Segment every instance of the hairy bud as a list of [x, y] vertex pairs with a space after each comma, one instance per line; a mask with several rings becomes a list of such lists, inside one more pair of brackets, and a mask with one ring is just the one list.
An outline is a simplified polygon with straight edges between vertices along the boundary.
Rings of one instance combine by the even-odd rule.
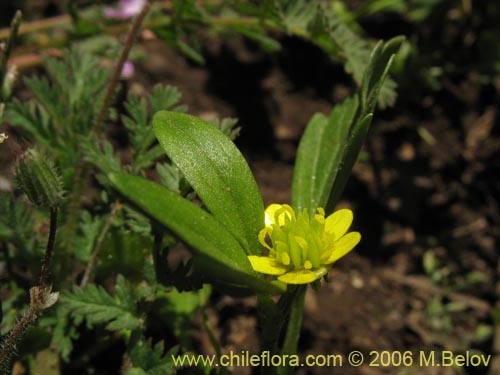
[[52, 162], [45, 157], [35, 149], [28, 149], [19, 159], [16, 166], [16, 179], [19, 186], [26, 194], [31, 201], [38, 207], [55, 208], [60, 204], [64, 197], [64, 191], [62, 187], [61, 177]]

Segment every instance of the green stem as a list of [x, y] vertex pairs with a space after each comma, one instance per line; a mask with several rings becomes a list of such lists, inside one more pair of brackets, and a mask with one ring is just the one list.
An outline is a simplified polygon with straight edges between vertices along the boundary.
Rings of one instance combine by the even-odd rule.
[[49, 290], [48, 283], [50, 275], [49, 269], [54, 247], [57, 229], [57, 206], [50, 209], [50, 225], [48, 242], [42, 262], [39, 285], [30, 289], [30, 304], [27, 311], [20, 320], [18, 320], [6, 339], [3, 342], [0, 349], [0, 374], [5, 375], [10, 374], [10, 364], [16, 353], [16, 348], [18, 344], [22, 339], [27, 330], [30, 325], [35, 323], [40, 316], [46, 304], [46, 299], [49, 294], [46, 290]]
[[203, 320], [203, 324], [213, 348], [214, 348], [217, 358], [220, 358], [222, 354], [220, 346], [218, 341], [216, 338], [208, 319], [208, 315], [206, 310], [206, 306], [202, 306], [201, 308]]
[[50, 211], [50, 223], [49, 236], [45, 253], [42, 262], [42, 264], [39, 285], [42, 289], [46, 289], [50, 274], [50, 262], [52, 257], [56, 234], [57, 228], [57, 207], [53, 207]]
[[[269, 296], [258, 296], [260, 319], [262, 322], [261, 347], [261, 351], [268, 351], [272, 354], [278, 355], [291, 354], [296, 354], [302, 319], [305, 294], [307, 288], [306, 284], [294, 287], [289, 286], [289, 291], [282, 296], [276, 305]], [[286, 367], [267, 367], [263, 366], [261, 369], [261, 375], [278, 375], [290, 374], [294, 368]]]
[[31, 303], [27, 312], [21, 319], [17, 321], [14, 327], [11, 331], [8, 336], [2, 344], [0, 350], [0, 375], [7, 375], [11, 373], [10, 365], [16, 353], [16, 347], [23, 337], [26, 331], [31, 324], [35, 323], [39, 316], [39, 310]]
[[108, 217], [107, 217], [99, 235], [97, 239], [96, 243], [89, 260], [83, 277], [80, 283], [80, 288], [84, 288], [87, 284], [90, 279], [93, 270], [97, 261], [98, 256], [101, 250], [103, 245], [112, 223], [114, 221], [116, 214], [121, 207], [118, 201], [117, 201]]
[[[301, 285], [297, 287], [292, 303], [290, 311], [290, 315], [281, 354], [283, 355], [296, 355], [297, 353], [303, 316], [304, 304], [307, 285]], [[288, 375], [293, 373], [293, 368], [289, 366], [278, 367], [277, 371], [278, 375]]]

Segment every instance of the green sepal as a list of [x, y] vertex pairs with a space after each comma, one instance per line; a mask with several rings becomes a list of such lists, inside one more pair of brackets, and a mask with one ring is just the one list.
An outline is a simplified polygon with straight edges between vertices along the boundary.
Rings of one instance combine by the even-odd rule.
[[225, 227], [212, 215], [194, 204], [162, 186], [143, 178], [122, 173], [114, 173], [107, 175], [113, 186], [124, 196], [148, 216], [167, 228], [191, 249], [198, 264], [203, 264], [203, 274], [212, 281], [247, 287], [253, 290], [268, 293], [280, 293], [287, 289], [283, 283], [270, 283], [254, 272], [242, 247]]
[[258, 241], [258, 233], [262, 229], [264, 221], [264, 210], [262, 198], [255, 180], [247, 163], [235, 145], [220, 131], [211, 124], [196, 117], [175, 112], [160, 111], [154, 116], [153, 123], [155, 135], [167, 154], [178, 167], [211, 213], [239, 242], [247, 254], [260, 254], [262, 247]]

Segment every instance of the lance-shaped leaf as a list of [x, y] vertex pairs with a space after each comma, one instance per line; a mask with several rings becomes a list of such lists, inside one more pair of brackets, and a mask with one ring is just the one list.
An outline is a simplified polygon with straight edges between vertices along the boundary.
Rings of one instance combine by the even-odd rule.
[[247, 254], [261, 254], [261, 246], [258, 242], [258, 233], [262, 229], [264, 221], [264, 211], [262, 198], [254, 178], [247, 163], [235, 145], [220, 131], [210, 124], [196, 117], [174, 112], [160, 111], [154, 116], [153, 123], [155, 134], [167, 154], [179, 168], [213, 216], [237, 239]]
[[329, 212], [333, 211], [342, 193], [355, 163], [366, 138], [373, 115], [369, 114], [355, 124], [348, 143], [342, 156], [343, 164], [337, 175], [326, 205], [326, 211]]
[[143, 178], [122, 173], [116, 173], [108, 175], [112, 184], [119, 192], [147, 215], [166, 227], [191, 248], [194, 254], [203, 266], [203, 273], [213, 281], [247, 287], [256, 291], [277, 293], [285, 291], [284, 285], [277, 283], [271, 284], [254, 272], [242, 247], [223, 225], [212, 215], [194, 204], [162, 186]]
[[342, 158], [347, 142], [347, 137], [357, 109], [357, 99], [349, 98], [335, 107], [330, 117], [319, 114], [314, 115], [308, 125], [298, 148], [292, 188], [293, 206], [299, 211], [306, 207], [311, 215], [319, 207], [325, 207], [338, 171], [341, 167]]
[[385, 44], [381, 42], [374, 48], [364, 74], [358, 100], [348, 99], [335, 107], [329, 119], [322, 115], [315, 115], [309, 124], [299, 146], [295, 168], [292, 191], [293, 195], [293, 203], [296, 209], [300, 210], [307, 207], [311, 214], [317, 207], [326, 207], [326, 212], [332, 212], [343, 190], [366, 137], [380, 90], [386, 77], [395, 54], [398, 50], [404, 38], [398, 37], [392, 39]]
[[360, 91], [360, 119], [373, 112], [379, 96], [380, 90], [386, 78], [395, 55], [399, 51], [400, 47], [404, 40], [404, 36], [401, 36], [390, 39], [387, 43], [380, 42], [376, 45], [372, 52], [367, 66], [364, 73]]

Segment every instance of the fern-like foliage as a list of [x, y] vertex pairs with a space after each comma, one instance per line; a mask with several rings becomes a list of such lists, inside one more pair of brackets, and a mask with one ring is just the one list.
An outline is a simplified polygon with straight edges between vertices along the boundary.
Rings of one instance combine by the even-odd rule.
[[163, 151], [156, 141], [151, 125], [152, 118], [153, 114], [160, 110], [168, 110], [185, 111], [185, 107], [178, 105], [182, 96], [178, 89], [172, 86], [155, 85], [152, 94], [146, 98], [142, 99], [132, 94], [129, 95], [125, 104], [127, 115], [123, 115], [121, 118], [128, 131], [129, 139], [133, 150], [132, 163], [135, 170], [146, 168], [153, 164], [155, 160], [164, 155]]
[[[322, 38], [322, 46], [337, 53], [345, 58], [347, 72], [351, 73], [357, 84], [361, 85], [366, 65], [369, 60], [372, 48], [371, 44], [360, 37], [352, 31], [342, 18], [337, 15], [333, 9], [329, 8], [322, 8], [322, 12], [324, 16], [323, 20], [327, 26], [326, 28], [329, 39]], [[382, 108], [394, 105], [397, 96], [395, 91], [396, 87], [396, 83], [388, 77], [381, 88], [378, 105]], [[330, 46], [332, 40], [336, 46]]]
[[174, 364], [172, 358], [178, 351], [178, 347], [174, 347], [165, 353], [164, 344], [162, 341], [154, 345], [149, 341], [140, 341], [134, 346], [130, 352], [130, 357], [133, 367], [126, 372], [125, 375], [166, 375], [174, 373]]
[[98, 65], [99, 59], [94, 55], [75, 47], [65, 52], [63, 59], [51, 58], [45, 58], [46, 77], [33, 77], [25, 79], [25, 83], [33, 96], [31, 100], [23, 102], [16, 99], [9, 105], [7, 112], [7, 119], [11, 125], [21, 130], [21, 135], [31, 142], [35, 141], [47, 150], [56, 158], [60, 169], [63, 173], [64, 185], [70, 189], [75, 166], [79, 159], [79, 148], [81, 137], [86, 138], [95, 124], [100, 105], [103, 99], [105, 86], [110, 74], [110, 70]]
[[83, 289], [76, 287], [70, 292], [66, 292], [60, 299], [73, 316], [84, 316], [89, 327], [99, 324], [107, 323], [106, 328], [110, 330], [135, 329], [142, 326], [142, 320], [137, 315], [136, 297], [132, 287], [123, 276], [119, 275], [117, 279], [114, 296], [110, 294], [102, 287], [90, 284]]
[[104, 220], [101, 216], [93, 216], [87, 211], [83, 211], [81, 214], [80, 221], [78, 227], [78, 233], [72, 239], [72, 248], [75, 255], [78, 260], [83, 263], [88, 262], [92, 251], [100, 233]]

